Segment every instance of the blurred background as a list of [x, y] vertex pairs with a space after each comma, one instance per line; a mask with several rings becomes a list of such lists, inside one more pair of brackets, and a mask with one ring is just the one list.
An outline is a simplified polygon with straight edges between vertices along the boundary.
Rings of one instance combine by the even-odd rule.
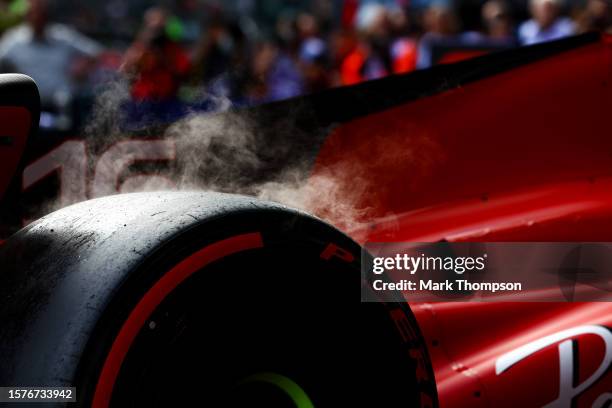
[[0, 71], [19, 72], [32, 76], [39, 85], [43, 107], [40, 128], [51, 132], [76, 133], [90, 120], [99, 94], [112, 92], [106, 103], [119, 105], [125, 128], [137, 128], [153, 122], [170, 123], [190, 113], [256, 105], [424, 68], [513, 47], [538, 43], [593, 30], [610, 31], [612, 26], [612, 0], [322, 0], [129, 0], [0, 0]]

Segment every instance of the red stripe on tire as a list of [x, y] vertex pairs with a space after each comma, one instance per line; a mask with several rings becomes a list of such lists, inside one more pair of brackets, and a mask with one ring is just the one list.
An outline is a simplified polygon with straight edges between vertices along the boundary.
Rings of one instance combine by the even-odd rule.
[[208, 264], [225, 257], [245, 250], [263, 248], [263, 242], [261, 234], [257, 232], [231, 237], [205, 247], [182, 261], [164, 275], [143, 297], [132, 311], [116, 337], [104, 364], [95, 390], [92, 408], [105, 408], [109, 405], [114, 385], [123, 361], [127, 354], [132, 343], [140, 330], [157, 307], [171, 292], [190, 276]]

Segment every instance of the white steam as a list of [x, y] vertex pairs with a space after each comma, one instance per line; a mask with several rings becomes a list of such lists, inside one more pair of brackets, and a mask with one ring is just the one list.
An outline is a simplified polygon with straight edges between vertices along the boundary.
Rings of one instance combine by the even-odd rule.
[[352, 179], [350, 183], [342, 177], [345, 173], [342, 164], [310, 174], [313, 161], [302, 158], [298, 158], [271, 177], [258, 178], [267, 170], [269, 153], [287, 151], [280, 145], [271, 146], [265, 143], [257, 132], [256, 118], [250, 118], [237, 112], [218, 115], [198, 115], [181, 120], [168, 128], [165, 136], [177, 144], [177, 167], [172, 178], [177, 180], [179, 189], [219, 191], [250, 195], [266, 200], [277, 202], [306, 211], [326, 220], [343, 229], [354, 229], [367, 221], [368, 209], [358, 208], [366, 191], [366, 180]]
[[[216, 113], [205, 114], [195, 113], [171, 125], [160, 134], [152, 133], [146, 136], [173, 142], [176, 150], [173, 164], [153, 175], [132, 177], [118, 187], [117, 192], [152, 191], [168, 190], [174, 183], [175, 189], [187, 190], [220, 191], [255, 196], [265, 200], [274, 201], [309, 212], [345, 230], [356, 228], [366, 223], [369, 213], [368, 209], [359, 207], [367, 188], [366, 177], [355, 173], [353, 164], [339, 163], [311, 174], [313, 158], [291, 157], [292, 132], [297, 131], [290, 116], [283, 118], [270, 129], [262, 129], [255, 114], [244, 111], [229, 111], [231, 104], [226, 100], [201, 93], [200, 97], [212, 102]], [[104, 166], [95, 166], [102, 154], [109, 146], [130, 138], [120, 124], [127, 123], [123, 106], [130, 100], [128, 80], [120, 79], [107, 84], [98, 94], [91, 119], [85, 129], [90, 153], [95, 159], [88, 170], [98, 179], [114, 179], [112, 173], [121, 173], [121, 169], [112, 168], [113, 164], [119, 165], [120, 160], [111, 160]], [[278, 156], [288, 156], [287, 164], [270, 171], [270, 162]], [[277, 136], [271, 142], [266, 136], [275, 131]], [[345, 174], [351, 173], [351, 180], [347, 180]], [[347, 172], [347, 166], [351, 166], [353, 172]], [[110, 175], [101, 174], [101, 170]]]

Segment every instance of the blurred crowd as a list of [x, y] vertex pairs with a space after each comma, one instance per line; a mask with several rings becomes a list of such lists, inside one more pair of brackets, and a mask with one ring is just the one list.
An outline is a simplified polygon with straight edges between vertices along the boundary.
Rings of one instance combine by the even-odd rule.
[[237, 0], [220, 2], [201, 0], [150, 1], [138, 0], [127, 2], [119, 0], [80, 2], [73, 0], [0, 0], [0, 71], [25, 73], [33, 77], [39, 85], [44, 113], [40, 125], [66, 130], [77, 128], [86, 119], [98, 87], [106, 82], [121, 80], [127, 84], [129, 97], [125, 108], [134, 122], [149, 118], [164, 121], [174, 120], [189, 111], [215, 109], [213, 101], [224, 100], [236, 106], [259, 104], [428, 67], [510, 47], [535, 44], [593, 30], [610, 31], [612, 26], [612, 0], [327, 0]]

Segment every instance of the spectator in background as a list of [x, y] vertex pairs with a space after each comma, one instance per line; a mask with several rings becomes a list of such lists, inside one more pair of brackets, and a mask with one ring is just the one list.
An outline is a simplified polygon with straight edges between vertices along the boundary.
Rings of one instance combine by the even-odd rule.
[[430, 67], [433, 62], [432, 49], [435, 44], [451, 39], [457, 34], [459, 26], [458, 19], [453, 10], [448, 6], [441, 4], [435, 4], [427, 8], [423, 16], [423, 24], [425, 32], [420, 41], [418, 52], [417, 68], [421, 69]]
[[562, 38], [575, 34], [576, 28], [571, 19], [561, 16], [562, 0], [530, 0], [529, 6], [532, 18], [520, 25], [518, 34], [520, 43], [524, 45], [529, 45]]
[[306, 40], [313, 38], [320, 38], [320, 30], [319, 23], [315, 16], [309, 13], [300, 13], [297, 17], [295, 22], [298, 41], [302, 43]]
[[[252, 44], [239, 22], [222, 14], [221, 10], [216, 10], [208, 17], [208, 23], [204, 22], [200, 39], [196, 45], [193, 57], [193, 81], [196, 98], [202, 99], [195, 102], [194, 108], [208, 110], [214, 110], [228, 102], [236, 106], [249, 105], [269, 97], [266, 79], [274, 60], [272, 56], [276, 54], [276, 46], [270, 43], [270, 49], [262, 44]], [[255, 67], [254, 58], [262, 58], [258, 63], [258, 75], [255, 74]], [[196, 90], [206, 90], [204, 95]]]
[[599, 31], [612, 33], [612, 4], [610, 0], [588, 0], [584, 10], [578, 17], [578, 29], [580, 32]]
[[193, 54], [193, 66], [196, 83], [208, 85], [213, 94], [237, 100], [243, 91], [244, 79], [248, 64], [247, 58], [248, 54], [247, 39], [238, 23], [218, 14], [212, 18], [203, 31]]
[[311, 93], [323, 90], [331, 86], [332, 77], [329, 73], [330, 62], [328, 44], [321, 38], [319, 22], [315, 16], [309, 13], [300, 13], [296, 20], [297, 33], [300, 44], [298, 58], [304, 80], [305, 92]]
[[169, 38], [166, 32], [166, 26], [168, 15], [164, 9], [156, 7], [146, 11], [143, 26], [135, 41], [127, 51], [122, 69], [132, 80], [131, 91], [132, 96], [135, 101], [162, 102], [174, 102], [177, 97], [177, 93], [181, 83], [187, 76], [191, 67], [189, 58], [177, 43]]
[[291, 55], [283, 50], [279, 45], [271, 41], [264, 41], [256, 45], [250, 65], [250, 83], [247, 87], [246, 104], [253, 104], [261, 103], [285, 99], [301, 95], [305, 92], [304, 80], [299, 68]]
[[357, 46], [358, 40], [355, 31], [348, 27], [343, 27], [334, 31], [330, 35], [327, 43], [329, 52], [331, 72], [330, 72], [331, 86], [340, 86], [343, 84], [342, 71], [342, 66], [347, 57], [350, 55]]
[[302, 45], [306, 40], [318, 38], [319, 30], [319, 23], [314, 16], [309, 13], [300, 13], [295, 11], [299, 9], [288, 6], [278, 16], [275, 26], [276, 30], [272, 36], [260, 41], [252, 49], [249, 67], [250, 68], [246, 99], [247, 104], [255, 104], [280, 100], [295, 97], [303, 94], [308, 91], [308, 86], [304, 77], [303, 67], [300, 61], [301, 55], [307, 59], [306, 64], [314, 62], [308, 52], [302, 53]]
[[409, 34], [410, 24], [409, 16], [405, 9], [400, 8], [396, 8], [389, 11], [389, 21], [392, 38], [390, 53], [393, 66], [392, 65], [393, 72], [398, 74], [412, 71], [416, 69], [418, 45], [417, 41]]
[[31, 0], [29, 6], [25, 23], [7, 32], [0, 42], [0, 65], [2, 72], [17, 72], [27, 74], [36, 80], [40, 92], [43, 109], [60, 110], [68, 110], [80, 84], [87, 75], [95, 60], [102, 50], [100, 45], [67, 26], [59, 24], [51, 24], [49, 20], [47, 0]]
[[367, 80], [382, 78], [392, 72], [392, 63], [389, 55], [390, 37], [390, 30], [387, 10], [384, 6], [377, 4], [367, 4], [359, 9], [355, 19], [355, 23], [359, 38], [354, 48], [342, 62], [341, 71], [342, 84], [346, 85], [355, 84]]
[[327, 44], [320, 38], [313, 37], [305, 40], [302, 44], [299, 57], [301, 69], [302, 69], [306, 90], [308, 94], [330, 88], [332, 79], [329, 73], [329, 56]]
[[486, 35], [491, 39], [506, 41], [512, 41], [515, 36], [513, 20], [509, 4], [503, 0], [488, 0], [482, 7], [482, 19]]

